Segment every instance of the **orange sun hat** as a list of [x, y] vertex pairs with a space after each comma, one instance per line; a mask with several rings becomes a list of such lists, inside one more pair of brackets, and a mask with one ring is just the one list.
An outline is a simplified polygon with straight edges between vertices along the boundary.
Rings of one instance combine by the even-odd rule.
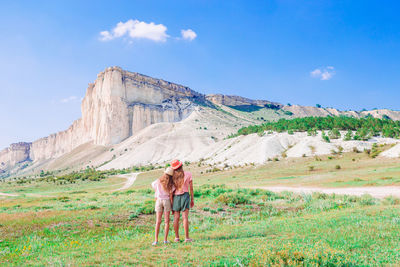
[[173, 160], [171, 163], [171, 167], [175, 170], [181, 167], [182, 166], [182, 162], [181, 162], [178, 160]]

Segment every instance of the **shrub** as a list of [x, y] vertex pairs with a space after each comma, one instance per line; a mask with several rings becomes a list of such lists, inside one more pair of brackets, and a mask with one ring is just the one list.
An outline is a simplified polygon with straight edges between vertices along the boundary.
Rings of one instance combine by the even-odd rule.
[[330, 143], [330, 138], [326, 135], [324, 131], [322, 133], [322, 140], [328, 143]]
[[378, 148], [378, 146], [375, 142], [372, 146], [371, 152], [370, 155], [371, 158], [375, 158], [379, 155], [381, 151]]
[[141, 211], [138, 213], [143, 214], [154, 214], [155, 212], [155, 208], [154, 210], [155, 205], [155, 201], [153, 200], [146, 200], [139, 209]]
[[241, 193], [232, 192], [228, 193], [225, 193], [217, 197], [215, 201], [218, 203], [224, 204], [226, 205], [231, 204], [235, 205], [242, 204], [246, 204], [250, 202], [248, 197]]
[[315, 167], [313, 166], [309, 166], [308, 169], [310, 171], [314, 171], [315, 169]]
[[352, 130], [348, 130], [346, 134], [345, 133], [344, 141], [348, 141], [352, 140], [353, 136], [353, 131]]
[[308, 137], [309, 136], [316, 136], [317, 134], [317, 130], [314, 128], [307, 130]]
[[400, 199], [396, 197], [390, 196], [389, 196], [385, 198], [384, 201], [385, 204], [394, 205], [399, 205], [400, 203]]
[[336, 165], [335, 168], [336, 170], [340, 170], [341, 168], [341, 166], [340, 165]]
[[136, 213], [132, 213], [131, 215], [130, 213], [129, 220], [134, 220], [132, 219], [138, 218], [138, 214]]
[[70, 198], [66, 196], [62, 196], [57, 198], [60, 202], [66, 202], [70, 201]]
[[336, 128], [333, 129], [328, 132], [328, 135], [331, 140], [332, 139], [339, 139], [341, 136], [340, 131]]
[[366, 206], [372, 205], [376, 204], [376, 200], [370, 195], [369, 194], [365, 194], [361, 196], [360, 200], [360, 204]]

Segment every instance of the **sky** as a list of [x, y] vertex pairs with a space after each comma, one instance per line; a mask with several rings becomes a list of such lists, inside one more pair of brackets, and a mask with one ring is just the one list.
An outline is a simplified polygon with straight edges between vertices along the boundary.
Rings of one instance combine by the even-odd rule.
[[343, 110], [355, 110], [379, 108], [400, 109], [400, 28], [400, 1], [347, 0], [283, 1], [236, 1], [177, 0], [171, 1], [133, 0], [101, 1], [78, 1], [72, 0], [48, 1], [0, 0], [0, 150], [17, 141], [31, 141], [68, 128], [70, 124], [81, 116], [80, 102], [85, 93], [88, 83], [93, 82], [99, 72], [110, 66], [119, 66], [127, 70], [185, 85], [203, 94], [217, 93], [238, 95], [254, 99], [264, 99], [278, 102], [314, 106], [318, 104]]

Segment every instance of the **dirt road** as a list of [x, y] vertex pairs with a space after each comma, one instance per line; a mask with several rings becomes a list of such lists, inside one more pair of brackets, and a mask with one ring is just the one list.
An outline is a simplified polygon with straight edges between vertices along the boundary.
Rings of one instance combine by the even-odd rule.
[[123, 186], [120, 188], [113, 190], [112, 191], [112, 192], [125, 190], [131, 187], [134, 183], [139, 173], [129, 173], [131, 174], [119, 175], [117, 176], [120, 177], [125, 178], [127, 179]]

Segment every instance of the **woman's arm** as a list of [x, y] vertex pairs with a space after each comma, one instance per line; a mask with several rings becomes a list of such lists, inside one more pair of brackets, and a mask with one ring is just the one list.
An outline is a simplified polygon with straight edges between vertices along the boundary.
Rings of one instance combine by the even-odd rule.
[[190, 188], [190, 192], [191, 200], [190, 207], [193, 208], [194, 206], [194, 196], [193, 183], [191, 180], [189, 184]]

